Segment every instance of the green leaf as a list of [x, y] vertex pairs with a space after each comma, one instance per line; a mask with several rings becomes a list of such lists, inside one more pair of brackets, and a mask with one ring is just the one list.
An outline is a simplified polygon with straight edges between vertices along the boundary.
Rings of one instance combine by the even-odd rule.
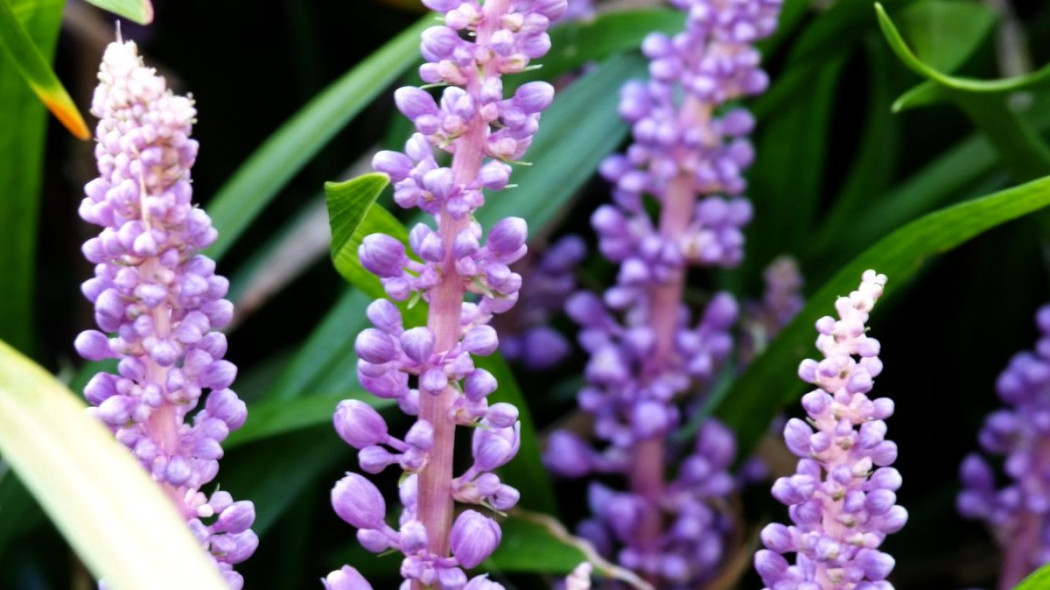
[[[46, 123], [46, 111], [4, 51], [0, 51], [0, 104], [3, 110], [3, 123], [0, 127], [0, 176], [4, 183], [4, 194], [0, 201], [0, 276], [4, 277], [4, 286], [0, 291], [0, 338], [24, 352], [32, 352], [34, 340], [33, 317], [38, 215]], [[20, 17], [34, 44], [49, 63], [53, 54], [61, 20], [62, 2], [48, 3], [16, 0], [11, 5]]]
[[920, 75], [948, 88], [973, 93], [987, 93], [998, 94], [1036, 87], [1050, 81], [1050, 64], [1037, 71], [1017, 77], [988, 81], [948, 75], [920, 60], [907, 44], [881, 4], [875, 3], [875, 9], [880, 27], [891, 48], [905, 65]]
[[[78, 399], [47, 372], [0, 341], [0, 451], [94, 575], [106, 579], [108, 587], [119, 590], [200, 588], [206, 590], [226, 590], [226, 585], [169, 498], [138, 463], [101, 423], [87, 414]], [[133, 502], [113, 500], [120, 498], [134, 498]]]
[[[526, 82], [536, 80], [554, 80], [561, 76], [571, 73], [588, 63], [602, 61], [617, 54], [637, 50], [646, 36], [651, 32], [671, 34], [681, 31], [685, 23], [685, 16], [681, 11], [663, 8], [604, 12], [593, 19], [572, 21], [560, 24], [551, 30], [551, 51], [540, 60], [541, 68], [505, 78], [507, 92]], [[543, 116], [545, 121], [549, 114], [548, 110]], [[561, 99], [560, 93], [554, 104]], [[530, 151], [539, 152], [532, 147]]]
[[147, 25], [153, 22], [154, 12], [152, 4], [150, 0], [85, 0], [89, 3], [120, 16], [142, 25]]
[[551, 107], [543, 113], [538, 132], [525, 157], [534, 165], [515, 169], [510, 181], [519, 187], [487, 195], [486, 205], [477, 211], [477, 219], [487, 228], [502, 218], [513, 215], [526, 219], [532, 235], [539, 233], [565, 209], [577, 190], [592, 177], [600, 161], [618, 146], [627, 135], [628, 129], [617, 113], [619, 97], [617, 92], [610, 92], [609, 88], [618, 88], [625, 80], [645, 75], [646, 61], [637, 55], [619, 55], [610, 58], [557, 94]]
[[1043, 566], [1031, 574], [1014, 587], [1014, 590], [1045, 590], [1050, 588], [1050, 563]]
[[335, 396], [329, 395], [318, 395], [292, 399], [271, 400], [253, 404], [249, 408], [250, 419], [239, 429], [231, 433], [224, 443], [224, 447], [228, 450], [253, 442], [310, 428], [324, 424], [330, 424], [336, 407], [343, 399], [357, 399], [368, 403], [378, 409], [393, 406], [394, 401], [378, 398], [366, 392], [356, 391]]
[[90, 138], [91, 134], [82, 116], [66, 90], [50, 67], [50, 59], [41, 52], [30, 33], [15, 15], [10, 0], [0, 0], [0, 47], [4, 50], [6, 59], [18, 71], [35, 94], [61, 123], [77, 138], [85, 140]]
[[816, 334], [813, 325], [818, 318], [833, 312], [834, 299], [855, 289], [864, 270], [873, 269], [890, 277], [885, 293], [888, 298], [901, 289], [929, 258], [948, 251], [989, 229], [1050, 205], [1050, 177], [1039, 180], [931, 213], [890, 234], [851, 261], [807, 301], [807, 305], [736, 382], [722, 405], [714, 412], [738, 433], [741, 456], [745, 456], [768, 427], [770, 421], [782, 405], [797, 400], [804, 386], [796, 376], [798, 362], [815, 354], [814, 345]]
[[220, 190], [209, 205], [209, 212], [220, 238], [207, 250], [210, 256], [217, 259], [231, 246], [272, 199], [309, 161], [325, 145], [359, 113], [418, 59], [418, 45], [421, 32], [434, 24], [431, 14], [393, 39], [319, 94], [268, 138], [249, 158]]
[[951, 72], [961, 66], [977, 49], [992, 30], [998, 19], [997, 13], [987, 4], [954, 0], [923, 0], [901, 10], [898, 15], [903, 33], [911, 41], [919, 58], [931, 67], [943, 72]]
[[500, 469], [501, 478], [509, 484], [517, 488], [521, 494], [520, 507], [527, 508], [553, 514], [556, 509], [556, 501], [552, 483], [548, 471], [542, 464], [538, 434], [527, 403], [507, 363], [498, 354], [487, 357], [475, 357], [475, 365], [491, 372], [499, 384], [498, 389], [488, 397], [491, 403], [502, 402], [510, 403], [518, 408], [521, 425], [520, 450], [514, 459]]
[[557, 538], [541, 524], [512, 515], [501, 523], [502, 539], [499, 546], [490, 559], [498, 571], [509, 573], [534, 572], [565, 575], [581, 563], [587, 561], [587, 557], [580, 549]]
[[337, 271], [353, 285], [358, 281], [361, 269], [357, 254], [360, 242], [354, 240], [355, 233], [383, 190], [389, 185], [389, 176], [381, 173], [368, 173], [343, 182], [326, 182], [324, 187], [331, 231], [330, 256]]

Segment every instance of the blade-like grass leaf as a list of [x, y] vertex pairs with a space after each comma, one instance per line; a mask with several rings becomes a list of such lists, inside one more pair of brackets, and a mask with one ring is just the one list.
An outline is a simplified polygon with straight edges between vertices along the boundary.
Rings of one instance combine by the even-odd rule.
[[204, 590], [224, 590], [228, 588], [172, 503], [129, 452], [97, 420], [88, 415], [76, 397], [40, 367], [0, 341], [0, 451], [95, 576], [104, 577], [110, 589], [121, 590], [198, 588]]
[[5, 52], [8, 63], [18, 71], [35, 94], [61, 123], [77, 138], [85, 140], [90, 138], [91, 134], [81, 114], [71, 98], [51, 68], [49, 59], [45, 56], [34, 42], [33, 37], [17, 18], [9, 0], [0, 0], [0, 46]]
[[209, 206], [209, 212], [220, 237], [208, 250], [210, 256], [217, 259], [229, 248], [272, 199], [306, 164], [325, 145], [380, 93], [418, 59], [419, 35], [425, 28], [434, 24], [433, 19], [428, 15], [389, 42], [324, 90], [265, 141], [218, 192]]
[[886, 295], [891, 296], [905, 285], [930, 257], [949, 251], [989, 229], [1050, 205], [1050, 177], [1039, 180], [931, 213], [890, 234], [852, 260], [808, 300], [805, 307], [737, 381], [715, 413], [738, 433], [741, 456], [745, 456], [768, 427], [770, 421], [782, 405], [797, 399], [804, 385], [796, 376], [798, 362], [814, 354], [813, 345], [815, 338], [814, 322], [833, 308], [835, 299], [850, 292], [856, 285], [863, 271], [870, 268], [889, 276]]

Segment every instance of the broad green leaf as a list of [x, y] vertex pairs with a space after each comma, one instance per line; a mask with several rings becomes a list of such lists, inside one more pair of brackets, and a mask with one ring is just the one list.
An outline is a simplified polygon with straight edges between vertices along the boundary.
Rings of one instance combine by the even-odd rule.
[[1043, 566], [1031, 574], [1014, 587], [1014, 590], [1045, 590], [1050, 588], [1050, 563]]
[[[125, 448], [98, 421], [87, 414], [81, 402], [47, 372], [0, 341], [0, 452], [94, 575], [105, 579], [109, 588], [122, 590], [199, 588], [203, 590], [223, 590], [227, 587], [169, 498]], [[118, 498], [131, 498], [135, 501], [113, 501]]]
[[151, 0], [85, 0], [89, 3], [120, 16], [124, 17], [139, 24], [146, 25], [152, 23], [154, 16], [154, 12]]
[[527, 403], [507, 363], [498, 354], [488, 357], [475, 357], [475, 365], [492, 373], [499, 383], [499, 388], [489, 396], [490, 403], [507, 402], [518, 408], [521, 425], [521, 439], [519, 452], [514, 459], [500, 469], [501, 478], [509, 484], [517, 488], [521, 494], [520, 506], [526, 508], [553, 514], [556, 509], [556, 501], [549, 473], [542, 463], [538, 434]]
[[943, 72], [951, 72], [958, 68], [974, 53], [992, 30], [999, 16], [989, 5], [955, 0], [924, 0], [903, 8], [897, 15], [904, 35], [910, 39], [918, 57], [931, 67]]
[[[4, 194], [0, 201], [0, 272], [4, 285], [0, 292], [0, 338], [24, 352], [32, 352], [34, 343], [33, 312], [35, 293], [37, 225], [47, 118], [45, 109], [4, 51], [0, 51], [0, 104], [3, 110], [3, 124], [0, 128], [0, 176], [4, 183]], [[61, 22], [62, 4], [15, 0], [11, 4], [39, 52], [50, 62]]]
[[1050, 177], [1039, 180], [931, 213], [890, 234], [852, 260], [808, 300], [805, 307], [737, 381], [715, 413], [738, 433], [741, 456], [745, 456], [768, 427], [769, 422], [782, 405], [797, 400], [804, 386], [796, 376], [799, 361], [816, 355], [814, 322], [820, 317], [833, 313], [835, 299], [855, 289], [864, 270], [874, 269], [889, 276], [885, 297], [890, 297], [905, 285], [930, 257], [947, 252], [989, 229], [1050, 205]]
[[0, 45], [5, 53], [6, 61], [15, 67], [35, 94], [61, 123], [77, 138], [85, 140], [90, 138], [91, 134], [81, 114], [71, 98], [51, 68], [49, 58], [44, 55], [38, 47], [29, 31], [20, 23], [13, 10], [10, 0], [0, 0]]
[[619, 55], [608, 59], [557, 94], [551, 107], [543, 113], [539, 130], [525, 157], [533, 165], [514, 169], [511, 181], [519, 187], [486, 195], [486, 205], [477, 211], [477, 218], [486, 229], [506, 216], [522, 216], [528, 223], [531, 234], [535, 235], [567, 208], [576, 191], [591, 177], [601, 160], [618, 146], [627, 135], [628, 129], [617, 113], [619, 97], [617, 92], [610, 92], [609, 88], [619, 88], [625, 80], [646, 75], [645, 60], [636, 55]]
[[319, 94], [268, 138], [249, 158], [220, 190], [209, 205], [209, 212], [220, 237], [209, 249], [209, 255], [218, 258], [229, 248], [272, 199], [310, 160], [324, 146], [359, 113], [418, 59], [418, 45], [421, 32], [435, 23], [430, 14], [386, 44]]
[[881, 4], [876, 3], [875, 8], [879, 25], [891, 47], [905, 65], [920, 75], [934, 81], [947, 88], [973, 93], [1006, 93], [1038, 86], [1050, 82], [1050, 65], [1045, 66], [1039, 70], [1025, 75], [1006, 79], [988, 81], [947, 75], [921, 60], [907, 44]]

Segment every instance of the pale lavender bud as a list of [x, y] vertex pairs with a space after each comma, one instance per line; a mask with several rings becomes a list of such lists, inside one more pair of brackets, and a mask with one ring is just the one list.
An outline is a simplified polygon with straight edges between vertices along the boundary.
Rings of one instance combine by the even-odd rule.
[[379, 490], [370, 482], [359, 474], [348, 472], [345, 477], [338, 481], [333, 488], [331, 495], [332, 505], [336, 512], [344, 521], [358, 528], [377, 529], [383, 527], [386, 509], [385, 502]]
[[367, 404], [358, 400], [343, 400], [338, 405], [333, 417], [334, 427], [341, 438], [350, 445], [358, 449], [383, 442], [388, 435], [387, 424], [375, 409]]
[[495, 521], [472, 510], [466, 510], [458, 516], [451, 530], [450, 539], [450, 544], [452, 552], [461, 566], [468, 569], [475, 567], [488, 558], [498, 545], [501, 538], [501, 531], [499, 526]]
[[378, 276], [385, 278], [399, 277], [403, 272], [403, 267], [407, 258], [404, 246], [400, 241], [384, 234], [372, 234], [365, 237], [358, 251], [359, 258], [363, 266]]
[[322, 582], [326, 590], [372, 590], [372, 586], [365, 580], [358, 571], [351, 567], [344, 565], [341, 569], [331, 572]]

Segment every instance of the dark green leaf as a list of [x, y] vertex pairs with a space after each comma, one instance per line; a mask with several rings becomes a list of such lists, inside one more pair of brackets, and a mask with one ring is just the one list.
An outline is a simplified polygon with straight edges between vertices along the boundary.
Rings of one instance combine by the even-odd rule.
[[[42, 104], [26, 84], [18, 70], [4, 52], [0, 50], [0, 104], [3, 110], [3, 124], [0, 128], [0, 176], [4, 183], [4, 194], [0, 201], [0, 276], [4, 277], [4, 286], [0, 291], [0, 338], [26, 353], [32, 350], [34, 341], [33, 316], [38, 212], [46, 122], [46, 112]], [[36, 47], [49, 63], [53, 54], [61, 20], [62, 2], [45, 3], [22, 0], [11, 4]]]
[[508, 573], [527, 572], [547, 573], [565, 575], [582, 562], [587, 560], [586, 556], [577, 548], [555, 537], [541, 524], [512, 515], [501, 523], [502, 533], [501, 543], [490, 559], [499, 571]]
[[89, 3], [140, 24], [144, 25], [152, 23], [154, 12], [152, 4], [150, 0], [85, 0]]
[[327, 88], [284, 124], [244, 163], [213, 199], [208, 209], [220, 237], [209, 249], [209, 255], [217, 259], [229, 248], [277, 193], [305, 166], [307, 162], [362, 110], [418, 59], [419, 36], [424, 29], [434, 24], [429, 14], [389, 42]]
[[342, 182], [327, 182], [324, 187], [331, 231], [330, 256], [338, 272], [352, 284], [356, 284], [360, 279], [360, 273], [365, 271], [360, 265], [357, 255], [360, 241], [353, 239], [359, 227], [383, 190], [389, 185], [389, 176], [379, 173], [370, 173]]
[[813, 324], [820, 317], [832, 313], [835, 299], [855, 289], [864, 270], [873, 269], [890, 277], [885, 296], [893, 296], [929, 258], [948, 251], [991, 228], [1050, 205], [1050, 178], [1045, 178], [985, 197], [950, 207], [925, 216], [892, 233], [851, 261], [807, 301], [806, 306], [738, 380], [715, 413], [738, 433], [742, 457], [756, 443], [780, 407], [797, 399], [803, 386], [796, 374], [799, 361], [815, 354], [813, 343], [816, 336]]

